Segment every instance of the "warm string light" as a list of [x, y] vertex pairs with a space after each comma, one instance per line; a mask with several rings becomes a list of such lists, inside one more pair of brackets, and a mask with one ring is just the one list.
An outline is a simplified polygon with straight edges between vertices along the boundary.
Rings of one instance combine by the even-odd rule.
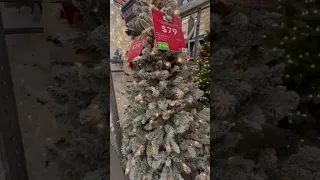
[[174, 15], [178, 16], [180, 13], [181, 12], [177, 9], [175, 10], [174, 11]]
[[155, 153], [156, 152], [156, 148], [152, 147], [152, 152]]
[[137, 97], [138, 102], [139, 101], [142, 101], [143, 97], [139, 94]]
[[155, 92], [156, 90], [156, 88], [155, 87], [151, 87], [152, 92]]
[[183, 168], [186, 169], [188, 168], [187, 164], [183, 163], [182, 164]]
[[199, 145], [199, 142], [198, 141], [194, 141], [194, 145]]
[[178, 98], [182, 98], [183, 94], [183, 91], [179, 90], [177, 90], [176, 96], [177, 94]]
[[182, 61], [184, 60], [180, 57], [176, 60], [180, 63], [184, 62]]
[[166, 62], [165, 64], [167, 68], [170, 68], [171, 67], [171, 63], [170, 62]]
[[104, 129], [106, 127], [105, 124], [101, 123], [100, 123], [95, 126], [99, 129]]

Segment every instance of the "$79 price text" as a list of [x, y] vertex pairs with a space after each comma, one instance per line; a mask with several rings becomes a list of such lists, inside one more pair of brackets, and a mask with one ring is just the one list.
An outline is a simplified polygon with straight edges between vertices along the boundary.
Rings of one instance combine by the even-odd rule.
[[175, 36], [177, 33], [177, 29], [165, 26], [166, 25], [162, 25], [162, 32], [165, 33], [170, 33], [168, 34], [173, 33]]

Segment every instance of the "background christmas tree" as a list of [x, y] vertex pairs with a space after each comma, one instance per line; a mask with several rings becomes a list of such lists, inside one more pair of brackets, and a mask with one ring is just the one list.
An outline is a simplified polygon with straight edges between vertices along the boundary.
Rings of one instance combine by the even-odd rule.
[[146, 36], [147, 41], [141, 55], [134, 60], [135, 65], [135, 69], [132, 74], [136, 81], [128, 87], [126, 91], [129, 99], [132, 103], [127, 110], [129, 118], [122, 123], [123, 133], [122, 152], [126, 159], [126, 174], [129, 174], [130, 180], [139, 180], [143, 179], [150, 180], [162, 179], [183, 180], [182, 174], [188, 174], [192, 172], [199, 174], [196, 179], [203, 180], [209, 180], [209, 110], [197, 104], [197, 100], [203, 95], [202, 91], [198, 89], [198, 84], [193, 82], [193, 71], [186, 62], [187, 56], [182, 53], [175, 53], [167, 51], [161, 51], [154, 48], [154, 39], [153, 28], [151, 20], [151, 8], [156, 8], [171, 15], [176, 6], [174, 0], [153, 0], [152, 2], [145, 0], [137, 0], [134, 10], [137, 16], [136, 24], [138, 29], [142, 30], [142, 34]]
[[262, 9], [247, 9], [242, 6], [223, 4], [219, 2], [210, 6], [215, 14], [211, 14], [211, 43], [213, 44], [211, 56], [212, 89], [210, 98], [212, 107], [211, 112], [211, 163], [212, 169], [210, 178], [227, 180], [236, 179], [244, 180], [251, 179], [260, 179], [264, 180], [275, 179], [281, 180], [296, 179], [311, 179], [319, 176], [319, 171], [313, 168], [314, 163], [318, 167], [320, 163], [318, 159], [312, 159], [319, 153], [319, 149], [312, 147], [307, 147], [300, 148], [300, 139], [291, 137], [291, 132], [278, 127], [279, 121], [290, 114], [299, 105], [299, 97], [294, 91], [288, 91], [282, 86], [283, 64], [275, 64], [269, 68], [266, 64], [282, 56], [282, 52], [262, 47], [262, 42], [265, 28], [271, 25], [280, 15], [268, 12]]
[[281, 0], [271, 5], [275, 11], [281, 14], [281, 18], [276, 22], [272, 24], [270, 31], [265, 34], [265, 42], [267, 46], [272, 48], [276, 51], [280, 49], [284, 50], [285, 54], [276, 60], [276, 62], [282, 62], [286, 64], [284, 82], [287, 87], [297, 92], [301, 97], [299, 108], [288, 118], [283, 120], [280, 126], [294, 130], [304, 137], [304, 138], [317, 143], [320, 130], [320, 113], [316, 110], [320, 108], [320, 55], [319, 51], [320, 45], [320, 26], [319, 24], [320, 14], [319, 10], [320, 2], [315, 0], [297, 1]]
[[195, 74], [199, 84], [200, 89], [204, 91], [205, 95], [205, 96], [209, 97], [210, 93], [210, 61], [209, 63], [210, 57], [210, 31], [207, 31], [204, 38], [205, 41], [200, 48], [199, 56], [197, 62], [197, 68]]
[[48, 142], [48, 154], [47, 165], [51, 161], [55, 161], [60, 170], [60, 179], [65, 180], [104, 180], [109, 178], [110, 171], [109, 164], [109, 141], [109, 122], [106, 121], [109, 119], [109, 78], [110, 68], [108, 59], [110, 50], [108, 45], [109, 39], [109, 29], [108, 24], [110, 16], [108, 16], [110, 2], [106, 1], [73, 1], [73, 3], [79, 10], [77, 17], [82, 21], [77, 21], [77, 30], [72, 34], [61, 34], [60, 38], [64, 39], [63, 43], [72, 44], [77, 52], [88, 58], [84, 65], [78, 62], [72, 63], [72, 67], [62, 68], [61, 72], [54, 77], [55, 85], [48, 87], [48, 91], [52, 98], [53, 102], [50, 107], [58, 124], [70, 130], [66, 135], [62, 135], [61, 139], [55, 142]]
[[127, 32], [127, 28], [125, 22], [122, 18], [122, 13], [120, 7], [112, 1], [110, 1], [110, 35], [111, 39], [110, 43], [110, 47], [116, 47], [121, 49], [123, 53], [127, 53], [126, 52], [129, 48], [131, 44], [131, 37], [127, 35], [126, 30]]
[[77, 67], [69, 71], [60, 73], [55, 76], [56, 85], [48, 88], [49, 93], [55, 102], [51, 108], [58, 123], [61, 126], [69, 127], [69, 131], [67, 136], [63, 137], [53, 145], [48, 146], [49, 151], [52, 156], [52, 160], [58, 162], [61, 174], [61, 179], [70, 180], [105, 180], [109, 174], [109, 123], [105, 120], [109, 118], [109, 95], [108, 86], [109, 71], [107, 71], [107, 60], [95, 66], [95, 68]]
[[[102, 0], [98, 0], [94, 1], [86, 0], [82, 1], [76, 0], [68, 0], [63, 3], [70, 3], [79, 10], [74, 14], [74, 32], [70, 33], [59, 34], [54, 37], [48, 37], [47, 40], [52, 41], [56, 44], [66, 45], [64, 44], [72, 45], [76, 53], [80, 54], [86, 57], [84, 63], [88, 61], [88, 64], [93, 64], [91, 63], [99, 64], [103, 58], [109, 58], [109, 48], [106, 44], [109, 40], [109, 32], [110, 16], [108, 12], [110, 11], [110, 1]], [[59, 62], [55, 62], [55, 64], [64, 64]]]

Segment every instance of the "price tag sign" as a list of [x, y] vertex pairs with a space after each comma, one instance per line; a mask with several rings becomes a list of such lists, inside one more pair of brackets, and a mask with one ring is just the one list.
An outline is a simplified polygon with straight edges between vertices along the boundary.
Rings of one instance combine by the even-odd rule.
[[186, 50], [186, 45], [182, 31], [180, 18], [173, 16], [168, 16], [171, 18], [169, 22], [167, 15], [165, 13], [152, 9], [152, 20], [154, 28], [155, 40], [155, 47], [161, 50], [167, 50], [177, 52], [185, 52]]
[[126, 55], [128, 59], [128, 62], [131, 63], [132, 63], [133, 59], [138, 56], [139, 56], [143, 48], [143, 44], [145, 39], [145, 37], [140, 36], [136, 36], [133, 41]]

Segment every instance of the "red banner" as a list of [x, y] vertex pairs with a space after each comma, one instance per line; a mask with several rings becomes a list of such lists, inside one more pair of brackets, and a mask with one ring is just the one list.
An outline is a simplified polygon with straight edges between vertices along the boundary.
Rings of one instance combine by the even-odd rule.
[[128, 62], [131, 63], [132, 63], [133, 59], [138, 56], [139, 56], [143, 48], [143, 44], [145, 39], [146, 38], [142, 36], [138, 36], [136, 37], [135, 37], [126, 55], [128, 59]]
[[[166, 15], [165, 13], [152, 9], [152, 20], [154, 28], [155, 40], [156, 40], [155, 47], [161, 50], [166, 50], [178, 52], [186, 52], [186, 45], [182, 31], [180, 18], [177, 17], [173, 15], [172, 16]], [[167, 17], [169, 16], [169, 20], [165, 18], [166, 17]]]

